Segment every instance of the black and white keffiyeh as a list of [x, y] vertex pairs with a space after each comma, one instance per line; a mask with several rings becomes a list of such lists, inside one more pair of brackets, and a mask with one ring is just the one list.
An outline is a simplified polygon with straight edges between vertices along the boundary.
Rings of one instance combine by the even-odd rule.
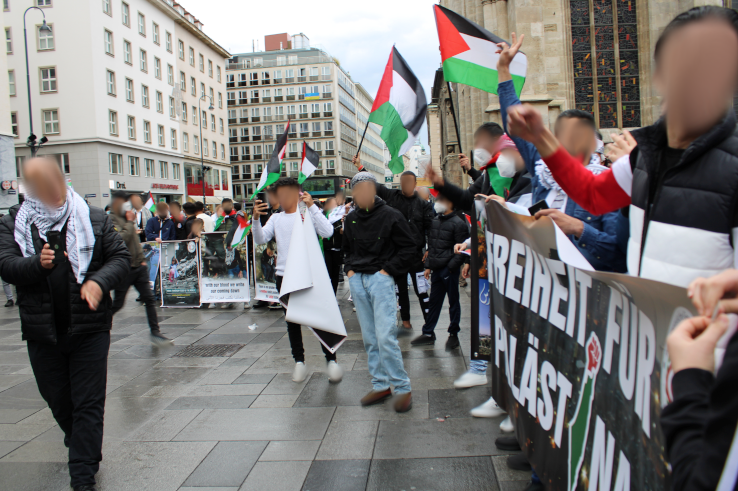
[[50, 208], [33, 196], [29, 194], [19, 209], [15, 219], [15, 230], [14, 237], [25, 258], [36, 254], [32, 237], [32, 225], [36, 225], [40, 238], [47, 241], [46, 235], [48, 231], [61, 231], [67, 223], [66, 247], [69, 260], [78, 283], [82, 284], [90, 264], [95, 244], [95, 238], [91, 223], [89, 207], [81, 196], [68, 187], [65, 203], [60, 208]]
[[[549, 197], [547, 199], [549, 206], [554, 209], [562, 210], [566, 203], [567, 196], [555, 180], [550, 170], [543, 160], [538, 160], [535, 164], [535, 172], [542, 186], [550, 191]], [[608, 168], [595, 162], [599, 162], [599, 158], [595, 159], [596, 154], [595, 152], [586, 168], [596, 176]]]

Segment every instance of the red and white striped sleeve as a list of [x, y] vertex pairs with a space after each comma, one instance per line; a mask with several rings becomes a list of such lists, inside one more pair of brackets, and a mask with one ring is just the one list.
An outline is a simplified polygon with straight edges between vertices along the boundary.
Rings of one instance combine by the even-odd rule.
[[550, 170], [555, 180], [568, 196], [589, 212], [595, 215], [600, 215], [611, 212], [630, 205], [631, 201], [632, 172], [628, 155], [622, 157], [615, 162], [610, 169], [595, 175], [584, 167], [582, 163], [570, 155], [561, 145], [554, 153], [543, 159]]

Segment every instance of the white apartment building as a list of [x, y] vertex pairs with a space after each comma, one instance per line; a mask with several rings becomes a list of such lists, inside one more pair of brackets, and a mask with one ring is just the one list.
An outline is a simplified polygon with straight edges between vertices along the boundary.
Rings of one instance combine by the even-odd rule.
[[[11, 91], [15, 92], [15, 85], [14, 80], [2, 78], [0, 82], [0, 185], [0, 213], [6, 214], [9, 208], [18, 203], [18, 185], [14, 162], [15, 162], [14, 139], [14, 128], [11, 123], [10, 110], [10, 99]], [[7, 55], [4, 50], [0, 54], [0, 73], [7, 71]], [[5, 12], [0, 10], [0, 25], [4, 25]]]
[[[43, 17], [39, 11], [29, 11], [27, 18], [31, 94], [34, 134], [49, 139], [38, 155], [54, 155], [77, 192], [86, 197], [92, 205], [103, 206], [109, 201], [111, 192], [120, 189], [133, 193], [152, 193], [157, 200], [197, 201], [203, 199], [201, 152], [206, 166], [205, 193], [209, 205], [231, 196], [228, 160], [228, 142], [225, 127], [225, 63], [230, 54], [204, 33], [202, 24], [174, 0], [77, 0], [73, 2], [33, 0], [44, 12], [51, 33], [39, 31]], [[23, 13], [28, 6], [18, 0], [5, 0], [4, 22], [9, 80], [16, 85], [10, 94], [17, 169], [30, 152], [25, 143], [29, 128], [23, 37]]]
[[[289, 119], [288, 146], [283, 163], [282, 175], [298, 176], [304, 141], [320, 154], [320, 163], [313, 176], [302, 185], [304, 189], [317, 197], [329, 197], [345, 187], [345, 180], [357, 173], [351, 161], [356, 152], [373, 100], [363, 87], [355, 83], [335, 59], [323, 50], [309, 47], [307, 36], [279, 34], [267, 37], [265, 46], [269, 51], [233, 55], [227, 67], [229, 141], [231, 145], [230, 156], [235, 199], [248, 199], [256, 188], [264, 166], [273, 152], [275, 141], [284, 131]], [[361, 153], [363, 165], [380, 179], [384, 176], [383, 142], [379, 139], [379, 128], [370, 124]]]

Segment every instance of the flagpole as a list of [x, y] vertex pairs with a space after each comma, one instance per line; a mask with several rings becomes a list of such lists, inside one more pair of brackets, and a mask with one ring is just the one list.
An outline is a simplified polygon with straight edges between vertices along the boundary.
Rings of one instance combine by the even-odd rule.
[[370, 121], [367, 121], [361, 140], [356, 153], [357, 157], [359, 154], [368, 128], [369, 122]]
[[[447, 81], [447, 88], [449, 95], [450, 107], [453, 120], [457, 136], [457, 142], [459, 149], [459, 154], [463, 153], [461, 141], [461, 136], [459, 130], [452, 93], [451, 89], [450, 82]], [[463, 171], [466, 173], [466, 169], [464, 167]]]

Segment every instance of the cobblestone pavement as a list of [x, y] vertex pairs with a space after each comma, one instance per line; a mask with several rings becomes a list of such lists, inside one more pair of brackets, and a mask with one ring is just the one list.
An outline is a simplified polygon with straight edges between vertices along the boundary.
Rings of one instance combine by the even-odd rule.
[[[265, 309], [243, 310], [241, 303], [230, 310], [159, 309], [163, 332], [174, 340], [174, 346], [160, 349], [150, 345], [144, 308], [135, 301], [135, 291], [129, 292], [127, 304], [115, 317], [109, 357], [103, 459], [97, 478], [101, 491], [151, 490], [158, 491], [312, 490], [524, 490], [529, 474], [509, 470], [505, 464], [506, 454], [494, 448], [501, 418], [490, 420], [470, 418], [469, 410], [489, 398], [489, 387], [455, 390], [452, 382], [468, 367], [469, 325], [469, 296], [462, 294], [462, 347], [451, 352], [444, 351], [447, 310], [441, 315], [435, 347], [410, 348], [411, 337], [420, 333], [421, 317], [418, 301], [411, 292], [413, 332], [400, 335], [405, 365], [411, 379], [414, 407], [407, 414], [395, 414], [390, 401], [363, 409], [358, 401], [371, 387], [359, 325], [344, 282], [339, 287], [339, 303], [350, 336], [338, 352], [338, 360], [346, 374], [339, 385], [328, 382], [318, 340], [305, 328], [303, 332], [309, 377], [300, 385], [290, 381], [293, 365], [283, 312]], [[60, 431], [38, 392], [21, 335], [17, 308], [0, 310], [0, 490], [68, 490], [67, 451]], [[229, 357], [173, 357], [186, 347], [208, 344], [235, 344], [244, 346]]]

